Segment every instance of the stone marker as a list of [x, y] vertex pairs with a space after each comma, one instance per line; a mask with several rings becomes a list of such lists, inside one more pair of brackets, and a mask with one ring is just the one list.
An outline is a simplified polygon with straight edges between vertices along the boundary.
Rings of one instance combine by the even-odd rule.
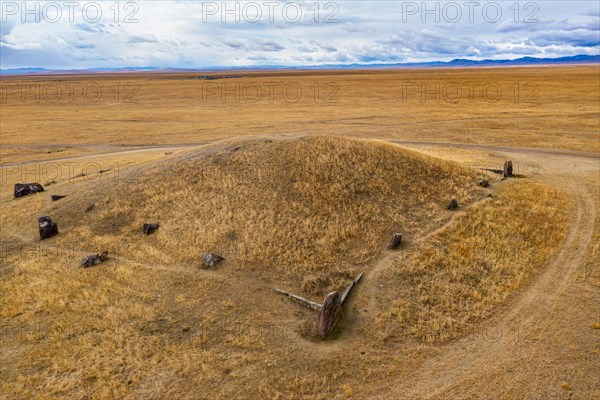
[[213, 267], [223, 261], [224, 261], [224, 257], [211, 253], [205, 253], [203, 256], [203, 260], [206, 267], [209, 268]]
[[66, 195], [51, 195], [51, 200], [53, 201], [57, 201], [66, 197]]
[[39, 231], [40, 237], [40, 241], [54, 236], [58, 234], [58, 230], [57, 223], [53, 222], [49, 216], [43, 216], [38, 219]]
[[402, 234], [398, 233], [394, 233], [392, 236], [390, 243], [387, 247], [391, 250], [397, 249], [400, 245], [402, 240]]
[[502, 172], [503, 177], [512, 177], [513, 175], [513, 164], [511, 160], [506, 160], [503, 167], [503, 174]]
[[489, 186], [489, 182], [486, 180], [479, 180], [478, 183], [479, 186], [486, 188]]
[[155, 232], [159, 227], [160, 226], [159, 223], [154, 224], [146, 223], [144, 224], [143, 225], [143, 232], [145, 235], [149, 235]]
[[94, 266], [99, 264], [107, 260], [108, 258], [108, 252], [105, 251], [100, 254], [91, 255], [86, 257], [80, 262], [80, 266], [84, 268], [86, 268]]
[[450, 210], [454, 210], [458, 208], [458, 201], [456, 199], [452, 199], [448, 206], [449, 211]]
[[42, 185], [38, 183], [16, 183], [14, 187], [14, 197], [17, 198], [44, 191], [44, 189]]
[[335, 291], [328, 294], [325, 299], [319, 315], [318, 328], [317, 333], [321, 338], [326, 339], [333, 331], [342, 315], [342, 305], [340, 296], [338, 292]]

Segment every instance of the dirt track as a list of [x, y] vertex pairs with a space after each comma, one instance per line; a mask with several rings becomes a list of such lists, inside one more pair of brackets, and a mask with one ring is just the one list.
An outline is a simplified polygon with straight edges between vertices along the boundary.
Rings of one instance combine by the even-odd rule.
[[[507, 304], [501, 313], [467, 338], [439, 349], [439, 354], [425, 363], [409, 381], [395, 382], [375, 397], [384, 399], [489, 399], [516, 398], [521, 399], [590, 398], [591, 394], [600, 394], [600, 379], [593, 371], [599, 371], [600, 361], [590, 353], [598, 350], [599, 334], [589, 326], [598, 318], [598, 294], [573, 279], [582, 266], [582, 262], [592, 242], [596, 220], [597, 200], [586, 184], [585, 177], [600, 171], [600, 157], [538, 149], [531, 151], [521, 148], [514, 149], [477, 145], [478, 149], [503, 152], [514, 159], [532, 161], [542, 166], [539, 178], [570, 191], [575, 207], [575, 213], [570, 231], [564, 246], [553, 260]], [[561, 379], [575, 390], [582, 388], [586, 395], [572, 397], [570, 390], [556, 385], [556, 380]], [[473, 148], [473, 145], [451, 145], [455, 147]], [[412, 141], [409, 145], [420, 145]]]

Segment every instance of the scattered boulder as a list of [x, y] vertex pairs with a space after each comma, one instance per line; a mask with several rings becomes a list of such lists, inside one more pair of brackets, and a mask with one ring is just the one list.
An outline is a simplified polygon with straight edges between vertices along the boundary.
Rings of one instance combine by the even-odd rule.
[[331, 334], [335, 328], [342, 315], [342, 307], [341, 298], [338, 292], [334, 291], [327, 295], [322, 306], [319, 317], [317, 333], [322, 339], [326, 339]]
[[145, 235], [149, 235], [154, 233], [154, 232], [158, 230], [159, 226], [160, 226], [159, 223], [152, 224], [148, 223], [144, 223], [143, 226], [143, 232]]
[[100, 254], [96, 254], [85, 257], [80, 263], [80, 267], [86, 268], [94, 266], [99, 264], [107, 260], [108, 258], [108, 252], [105, 251]]
[[448, 207], [449, 210], [454, 210], [458, 208], [458, 203], [457, 199], [452, 199], [449, 204]]
[[44, 192], [44, 189], [42, 185], [38, 183], [16, 183], [14, 187], [14, 197], [17, 198], [40, 192]]
[[53, 201], [57, 201], [66, 197], [66, 195], [51, 195], [51, 200]]
[[38, 219], [39, 232], [40, 236], [40, 241], [54, 236], [58, 234], [58, 228], [56, 223], [52, 221], [49, 216], [43, 216]]
[[207, 268], [211, 268], [215, 266], [221, 262], [225, 260], [224, 257], [211, 253], [205, 253], [203, 256], [203, 260], [205, 265]]
[[502, 175], [506, 178], [508, 177], [512, 177], [513, 175], [513, 164], [511, 160], [508, 160], [504, 163]]
[[95, 204], [92, 204], [88, 206], [85, 210], [86, 213], [91, 211], [95, 208]]
[[390, 243], [388, 246], [388, 247], [390, 250], [394, 250], [398, 248], [400, 246], [402, 239], [402, 234], [400, 233], [394, 233], [392, 236]]
[[478, 183], [479, 186], [486, 188], [489, 186], [489, 182], [486, 180], [482, 180], [484, 179], [478, 181]]

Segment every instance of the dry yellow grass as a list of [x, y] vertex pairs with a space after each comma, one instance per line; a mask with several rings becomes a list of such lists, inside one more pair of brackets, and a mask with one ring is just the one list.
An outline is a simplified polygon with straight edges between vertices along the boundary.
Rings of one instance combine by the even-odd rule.
[[[494, 198], [473, 204], [491, 192], [477, 187], [474, 176], [459, 165], [380, 142], [324, 137], [286, 137], [228, 141], [167, 157], [156, 155], [125, 180], [115, 183], [111, 176], [58, 182], [52, 190], [70, 190], [67, 198], [53, 204], [45, 194], [3, 202], [1, 211], [3, 252], [0, 308], [2, 343], [0, 370], [3, 394], [9, 398], [178, 398], [187, 399], [244, 398], [361, 398], [374, 387], [386, 387], [390, 379], [418, 367], [431, 350], [412, 343], [412, 339], [442, 341], [468, 333], [465, 325], [486, 318], [557, 250], [567, 228], [566, 211], [556, 211], [549, 203], [565, 204], [558, 191], [526, 180], [493, 184]], [[360, 284], [335, 341], [317, 342], [304, 332], [316, 316], [272, 292], [273, 285], [281, 286], [317, 300], [328, 290], [341, 288], [358, 269], [381, 274]], [[35, 222], [40, 213], [48, 213], [59, 222], [60, 236], [38, 243]], [[120, 255], [101, 266], [85, 270], [75, 267], [82, 256], [105, 248]], [[227, 256], [228, 261], [212, 271], [200, 269], [200, 255], [208, 247]], [[391, 231], [405, 232], [408, 246], [399, 252], [384, 251]], [[141, 223], [161, 221], [161, 230], [149, 237], [141, 236]], [[458, 197], [464, 207], [458, 213], [444, 210], [450, 197]], [[448, 259], [430, 250], [435, 241], [447, 243]], [[431, 311], [403, 307], [404, 302], [431, 305]], [[448, 296], [464, 297], [464, 309], [457, 309]], [[465, 245], [480, 246], [485, 252], [465, 252]], [[383, 302], [368, 299], [396, 299], [391, 308]], [[538, 228], [542, 223], [557, 230], [551, 233]], [[83, 211], [92, 201], [96, 206], [89, 214]], [[513, 240], [497, 241], [509, 233]], [[538, 254], [530, 252], [533, 245], [542, 251]]]
[[508, 182], [503, 184], [494, 197], [472, 207], [468, 214], [460, 216], [448, 227], [394, 260], [388, 271], [389, 278], [386, 293], [402, 293], [401, 298], [386, 296], [391, 306], [378, 316], [378, 328], [384, 339], [405, 340], [407, 335], [420, 341], [443, 342], [460, 336], [477, 322], [490, 315], [497, 305], [502, 304], [513, 291], [522, 286], [529, 276], [542, 266], [549, 262], [566, 235], [565, 227], [571, 215], [568, 203], [559, 191], [540, 184], [516, 182]]
[[[106, 194], [96, 193], [86, 201], [96, 203], [95, 211], [86, 215], [60, 215], [67, 210], [78, 210], [76, 205], [67, 199], [56, 215], [74, 229], [64, 238], [85, 237], [88, 246], [95, 248], [110, 242], [123, 244], [123, 250], [136, 260], [153, 260], [160, 263], [199, 266], [202, 252], [213, 251], [234, 261], [237, 269], [250, 270], [259, 276], [272, 278], [276, 282], [292, 279], [310, 293], [321, 296], [334, 289], [340, 289], [357, 271], [380, 256], [393, 232], [399, 230], [410, 236], [431, 229], [449, 218], [446, 207], [451, 198], [457, 197], [466, 205], [485, 194], [477, 189], [474, 178], [465, 167], [430, 158], [385, 143], [356, 141], [323, 137], [306, 137], [290, 139], [261, 139], [227, 142], [192, 152], [139, 173], [134, 184], [125, 182]], [[139, 237], [143, 222], [161, 221], [161, 230], [150, 238]]]
[[[2, 163], [23, 161], [25, 155], [9, 146], [39, 143], [61, 145], [43, 150], [72, 152], [68, 144], [120, 144], [191, 143], [248, 135], [296, 133], [318, 133], [371, 138], [427, 140], [573, 149], [598, 153], [598, 115], [600, 111], [600, 76], [597, 65], [530, 68], [439, 69], [379, 71], [242, 72], [242, 78], [211, 81], [197, 79], [201, 74], [153, 74], [34, 77], [1, 77], [1, 94], [3, 100], [0, 108], [2, 127], [0, 134]], [[102, 91], [102, 97], [95, 101], [94, 89]], [[51, 101], [59, 89], [63, 92], [57, 101]], [[82, 92], [85, 87], [90, 87], [87, 99]], [[69, 88], [76, 93], [69, 97]]]
[[[495, 348], [488, 374], [473, 373], [470, 381], [456, 381], [454, 396], [439, 391], [433, 398], [477, 397], [482, 392], [498, 398], [558, 397], [566, 381], [574, 397], [593, 398], [597, 393], [596, 364], [587, 356], [599, 353], [594, 337], [597, 311], [599, 215], [591, 225], [575, 219], [574, 207], [591, 215], [598, 206], [598, 159], [493, 149], [484, 150], [417, 145], [420, 154], [379, 140], [354, 140], [350, 138], [418, 140], [569, 149], [599, 154], [600, 77], [597, 66], [378, 71], [244, 73], [241, 79], [202, 81], [189, 74], [157, 74], [0, 78], [2, 97], [13, 84], [26, 84], [27, 102], [10, 95], [0, 105], [0, 294], [0, 398], [102, 399], [131, 398], [225, 399], [288, 398], [306, 399], [387, 398], [416, 386], [418, 394], [432, 393], [426, 372], [446, 350], [495, 320], [548, 270], [548, 261], [560, 251], [567, 231], [574, 226], [583, 242], [589, 229], [593, 234], [589, 251], [571, 244], [567, 271], [577, 268], [567, 292], [549, 283], [547, 296], [565, 305], [537, 315], [522, 315], [536, 323], [535, 347]], [[358, 270], [368, 272], [353, 293], [340, 326], [332, 341], [316, 341], [311, 333], [316, 315], [271, 291], [275, 285], [318, 301], [326, 291], [343, 288]], [[520, 167], [533, 160], [541, 168], [538, 175], [523, 170], [525, 178], [493, 183], [490, 189], [477, 188], [475, 175], [461, 166], [466, 162], [501, 164], [508, 152]], [[420, 94], [402, 96], [415, 82], [440, 91], [454, 84], [499, 85], [504, 91], [498, 102], [486, 100], [478, 90], [472, 99], [421, 101]], [[296, 101], [285, 101], [281, 89], [257, 102], [210, 96], [203, 100], [203, 91], [225, 83], [239, 97], [243, 87], [271, 84], [300, 86], [304, 94]], [[66, 85], [100, 84], [106, 94], [97, 104], [75, 96], [75, 101], [35, 102], [35, 90], [50, 82]], [[11, 192], [16, 181], [52, 182], [45, 193], [13, 201]], [[59, 223], [60, 236], [39, 243], [36, 219], [49, 214]], [[83, 256], [105, 249], [113, 256], [105, 265], [85, 270], [76, 267]], [[228, 261], [213, 270], [202, 270], [200, 257], [203, 250], [224, 254]], [[130, 81], [139, 88], [131, 102], [115, 101], [113, 89]], [[402, 230], [406, 245], [397, 253], [384, 250], [391, 232]], [[162, 227], [154, 236], [141, 236], [141, 223], [159, 221]], [[450, 197], [457, 197], [463, 207], [455, 213], [443, 209]], [[452, 364], [445, 371], [472, 370], [482, 364]], [[51, 203], [49, 194], [68, 194], [68, 198]], [[226, 138], [235, 138], [203, 147], [191, 145]], [[190, 145], [180, 148], [148, 146], [161, 143]], [[581, 372], [566, 377], [559, 365]], [[434, 382], [453, 385], [450, 375]], [[566, 331], [554, 327], [549, 321], [560, 320]], [[24, 167], [7, 164], [40, 160]], [[489, 391], [479, 390], [486, 375]], [[550, 343], [548, 335], [566, 338]], [[585, 203], [587, 190], [596, 198]], [[522, 92], [515, 101], [515, 83]]]

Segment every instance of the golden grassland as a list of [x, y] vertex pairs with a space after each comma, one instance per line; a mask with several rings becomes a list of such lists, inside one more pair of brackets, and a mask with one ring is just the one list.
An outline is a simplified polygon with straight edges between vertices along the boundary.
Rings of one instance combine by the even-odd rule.
[[[0, 371], [3, 395], [9, 398], [179, 398], [186, 399], [245, 398], [357, 398], [422, 364], [433, 346], [468, 333], [468, 327], [490, 316], [557, 252], [568, 228], [569, 204], [559, 190], [526, 178], [493, 183], [491, 190], [476, 187], [476, 175], [461, 165], [381, 142], [317, 136], [266, 137], [232, 140], [169, 155], [152, 153], [139, 169], [117, 181], [105, 174], [93, 180], [59, 181], [46, 193], [18, 200], [3, 198], [1, 211], [3, 254], [0, 308], [2, 343]], [[342, 288], [360, 269], [374, 276], [360, 284], [334, 341], [319, 342], [307, 331], [317, 316], [271, 291], [275, 285], [317, 300], [329, 290]], [[48, 213], [59, 222], [60, 236], [42, 242], [37, 241], [36, 217]], [[85, 270], [76, 267], [81, 256], [106, 248], [116, 254], [105, 265]], [[228, 260], [214, 270], [201, 269], [200, 258], [204, 250], [222, 252]], [[391, 233], [397, 229], [405, 233], [406, 244], [398, 253], [384, 250]], [[153, 236], [141, 236], [142, 222], [161, 222], [161, 229]], [[460, 198], [461, 211], [452, 212], [444, 209], [450, 197]], [[65, 190], [70, 196], [53, 204], [47, 196]], [[1, 193], [8, 193], [12, 182], [4, 184]], [[89, 212], [83, 211], [93, 202], [96, 208]]]
[[[505, 151], [422, 145], [397, 146], [385, 140], [409, 140], [565, 149], [599, 154], [600, 72], [597, 65], [558, 67], [374, 71], [242, 72], [240, 78], [206, 81], [193, 74], [147, 74], [0, 78], [0, 173], [0, 397], [69, 399], [160, 398], [202, 399], [263, 398], [333, 399], [385, 397], [391, 384], [412, 382], [417, 371], [448, 346], [475, 332], [522, 294], [559, 251], [575, 221], [577, 186], [592, 193], [599, 208], [597, 161], [518, 153], [510, 155], [519, 167], [519, 178], [502, 181], [465, 165], [501, 165]], [[352, 294], [339, 328], [330, 342], [314, 338], [315, 314], [273, 292], [276, 286], [319, 302], [328, 291], [342, 289], [360, 270], [367, 273]], [[600, 284], [598, 213], [592, 243], [574, 277], [590, 300]], [[556, 375], [557, 390], [593, 399], [593, 378], [570, 382], [568, 391]], [[59, 236], [39, 242], [36, 218], [48, 214], [59, 223]], [[40, 181], [47, 192], [13, 200], [13, 184], [22, 181]], [[103, 96], [97, 103], [85, 100], [77, 89], [71, 102], [65, 88], [88, 85], [102, 88]], [[80, 258], [107, 249], [111, 260], [95, 268], [78, 269]], [[576, 346], [599, 353], [590, 340], [570, 337], [565, 361], [581, 356]], [[213, 269], [202, 269], [201, 256], [206, 251], [223, 254], [227, 261]], [[576, 318], [578, 331], [595, 329], [600, 322], [587, 312]], [[404, 244], [398, 252], [385, 249], [392, 231], [404, 233]], [[159, 232], [148, 237], [140, 234], [143, 222], [161, 222]], [[63, 96], [54, 103], [43, 97], [51, 96], [57, 84], [62, 86]], [[444, 209], [452, 196], [462, 205], [456, 212]], [[475, 182], [482, 177], [491, 178], [491, 188], [481, 189]], [[56, 203], [49, 200], [52, 193], [69, 195]], [[595, 368], [576, 359], [576, 369]], [[258, 87], [263, 93], [258, 101], [250, 100]], [[462, 86], [462, 97], [453, 99], [457, 85]], [[498, 86], [503, 91], [497, 102], [492, 100]], [[573, 168], [571, 186], [564, 183]], [[428, 91], [423, 101], [420, 84]], [[522, 168], [537, 163], [542, 169]], [[303, 94], [293, 100], [298, 86]]]
[[[597, 65], [585, 66], [455, 69], [417, 69], [370, 71], [239, 72], [240, 78], [209, 80], [198, 79], [202, 74], [141, 74], [119, 75], [1, 77], [1, 154], [3, 163], [22, 161], [27, 158], [48, 159], [47, 151], [74, 152], [68, 146], [74, 144], [146, 145], [151, 144], [192, 143], [247, 135], [305, 133], [391, 139], [445, 141], [570, 149], [598, 153], [598, 114], [600, 110], [600, 72]], [[40, 154], [24, 155], [19, 144], [55, 144], [47, 149], [33, 149]]]
[[496, 305], [500, 304], [536, 270], [550, 261], [560, 243], [564, 241], [570, 214], [566, 199], [559, 191], [538, 183], [525, 184], [513, 181], [500, 187], [494, 197], [472, 207], [467, 214], [461, 215], [448, 228], [436, 233], [427, 240], [392, 261], [392, 265], [387, 270], [393, 288], [386, 288], [385, 293], [402, 293], [402, 297], [391, 295], [382, 300], [392, 305], [377, 318], [385, 339], [401, 339], [410, 336], [422, 341], [444, 342], [464, 333], [476, 322], [488, 317]]

